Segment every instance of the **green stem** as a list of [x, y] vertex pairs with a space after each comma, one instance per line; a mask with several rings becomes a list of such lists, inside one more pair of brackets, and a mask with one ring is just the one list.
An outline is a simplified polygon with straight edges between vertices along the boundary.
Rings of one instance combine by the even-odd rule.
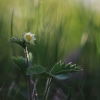
[[53, 79], [49, 77], [47, 80], [45, 91], [44, 95], [43, 100], [47, 100], [50, 87], [50, 85], [52, 80]]
[[[28, 83], [28, 88], [29, 96], [29, 100], [32, 100], [32, 96], [31, 83], [31, 79], [30, 75], [27, 75]], [[26, 63], [27, 68], [29, 68], [29, 57], [27, 49], [27, 47], [25, 47], [25, 51]]]

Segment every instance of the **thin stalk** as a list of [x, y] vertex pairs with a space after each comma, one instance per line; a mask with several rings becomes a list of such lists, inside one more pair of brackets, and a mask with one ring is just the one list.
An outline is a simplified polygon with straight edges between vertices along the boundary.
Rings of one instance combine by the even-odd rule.
[[48, 94], [50, 89], [50, 85], [52, 80], [53, 79], [49, 77], [47, 80], [45, 91], [44, 95], [43, 100], [47, 100]]
[[[32, 100], [32, 96], [31, 83], [31, 79], [30, 75], [27, 75], [28, 82], [28, 86], [29, 96], [29, 100]], [[29, 57], [27, 48], [26, 46], [24, 51], [25, 51], [26, 64], [27, 68], [29, 68]]]
[[34, 100], [38, 100], [37, 97], [36, 85], [38, 80], [37, 78], [34, 84], [34, 88], [32, 94], [32, 99]]

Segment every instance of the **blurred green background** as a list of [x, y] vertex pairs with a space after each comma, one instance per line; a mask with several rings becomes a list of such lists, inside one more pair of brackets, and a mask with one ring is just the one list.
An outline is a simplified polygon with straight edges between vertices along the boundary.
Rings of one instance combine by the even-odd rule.
[[[99, 81], [100, 75], [100, 10], [96, 9], [91, 2], [85, 2], [85, 3], [81, 0], [15, 0], [0, 0], [0, 87], [5, 86], [2, 93], [4, 100], [27, 100], [27, 82], [24, 78], [21, 71], [17, 67], [12, 60], [12, 56], [24, 56], [23, 49], [19, 45], [10, 43], [10, 37], [20, 37], [26, 32], [31, 32], [36, 34], [36, 40], [34, 46], [28, 46], [28, 50], [33, 53], [33, 60], [34, 64], [41, 64], [47, 68], [51, 68], [54, 64], [60, 60], [65, 61], [66, 63], [70, 62], [77, 63], [77, 65], [81, 66], [84, 70], [78, 73], [73, 74], [70, 79], [61, 82], [54, 80], [51, 87], [50, 95], [49, 100], [63, 100], [61, 99], [54, 99], [59, 93], [57, 92], [59, 88], [67, 98], [69, 90], [69, 87], [71, 87], [71, 100], [100, 100], [100, 79]], [[37, 85], [37, 91], [40, 99], [42, 97], [45, 84], [45, 79], [41, 76]], [[86, 36], [87, 38], [85, 42]], [[99, 0], [98, 3], [99, 6]]]

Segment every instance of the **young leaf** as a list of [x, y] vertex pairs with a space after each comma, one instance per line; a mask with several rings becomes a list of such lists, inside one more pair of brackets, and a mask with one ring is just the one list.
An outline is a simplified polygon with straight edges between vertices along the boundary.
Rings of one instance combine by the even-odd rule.
[[31, 52], [29, 52], [29, 60], [32, 64], [33, 58], [33, 56]]
[[26, 46], [25, 42], [21, 39], [19, 38], [15, 38], [13, 37], [9, 40], [12, 40], [10, 41], [18, 44], [24, 48], [26, 47]]

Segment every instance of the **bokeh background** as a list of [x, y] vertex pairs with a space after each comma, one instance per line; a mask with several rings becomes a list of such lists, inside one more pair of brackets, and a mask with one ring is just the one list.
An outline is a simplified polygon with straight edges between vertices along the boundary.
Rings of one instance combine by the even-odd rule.
[[[10, 40], [11, 37], [20, 37], [26, 32], [30, 32], [35, 33], [37, 39], [34, 46], [28, 46], [28, 50], [33, 53], [33, 64], [41, 64], [47, 68], [51, 68], [54, 64], [60, 60], [67, 62], [65, 63], [71, 62], [75, 63], [83, 68], [83, 71], [77, 72], [79, 73], [72, 74], [70, 79], [64, 81], [60, 81], [54, 80], [51, 87], [50, 94], [48, 100], [64, 100], [62, 95], [62, 93], [66, 99], [71, 93], [71, 100], [100, 100], [100, 7], [99, 9], [100, 4], [100, 0], [65, 0], [0, 0], [0, 87], [3, 87], [3, 90], [1, 94], [3, 96], [3, 100], [27, 100], [27, 81], [24, 77], [22, 73], [14, 63], [13, 64], [12, 56], [24, 56], [23, 49], [19, 45], [11, 43]], [[37, 84], [37, 91], [40, 100], [42, 96], [44, 89], [45, 84], [45, 80], [43, 77], [39, 77], [39, 80]], [[69, 95], [69, 91], [71, 92]]]

